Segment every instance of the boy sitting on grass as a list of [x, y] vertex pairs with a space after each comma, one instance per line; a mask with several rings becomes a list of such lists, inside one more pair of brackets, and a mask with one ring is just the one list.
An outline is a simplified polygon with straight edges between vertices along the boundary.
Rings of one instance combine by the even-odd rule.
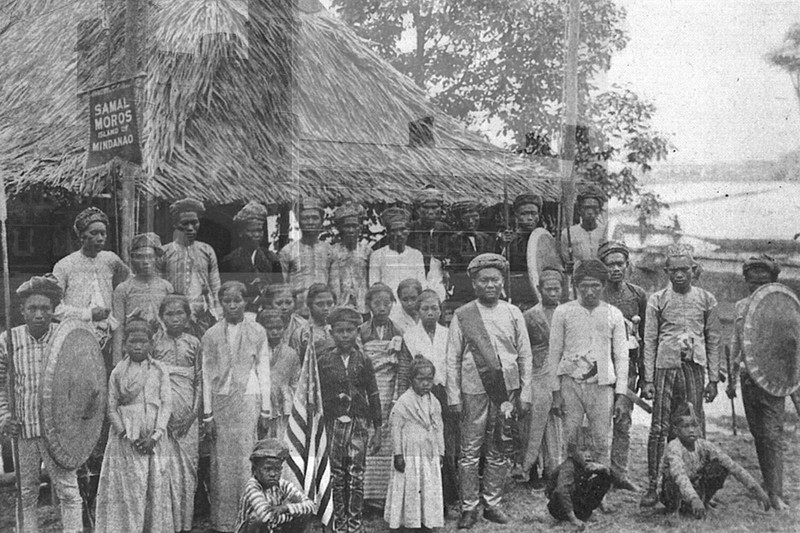
[[662, 479], [660, 499], [667, 509], [667, 513], [677, 513], [689, 514], [697, 519], [704, 518], [710, 501], [716, 492], [721, 489], [728, 475], [732, 473], [764, 506], [765, 510], [770, 509], [770, 501], [767, 495], [757, 482], [747, 471], [709, 441], [699, 437], [700, 428], [691, 403], [687, 402], [679, 405], [672, 418], [672, 424], [677, 438], [667, 443], [662, 466]]
[[240, 503], [235, 533], [302, 533], [306, 531], [316, 505], [291, 483], [281, 478], [283, 464], [289, 453], [285, 445], [278, 439], [268, 438], [257, 442], [250, 456], [253, 476], [246, 482]]

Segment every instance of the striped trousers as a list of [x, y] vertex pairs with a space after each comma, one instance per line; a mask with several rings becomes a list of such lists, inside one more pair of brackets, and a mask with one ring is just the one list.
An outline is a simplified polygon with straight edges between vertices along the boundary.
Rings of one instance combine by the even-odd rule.
[[658, 474], [660, 464], [668, 438], [671, 437], [671, 416], [674, 409], [682, 402], [687, 401], [693, 403], [703, 439], [705, 436], [705, 424], [703, 406], [704, 376], [704, 367], [691, 361], [683, 360], [680, 368], [655, 369], [655, 397], [653, 407], [652, 420], [648, 440], [648, 472], [650, 488], [656, 488]]

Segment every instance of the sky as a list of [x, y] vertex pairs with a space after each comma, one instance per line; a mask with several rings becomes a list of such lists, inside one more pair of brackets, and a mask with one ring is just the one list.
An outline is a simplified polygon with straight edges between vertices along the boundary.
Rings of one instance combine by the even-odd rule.
[[612, 84], [626, 84], [656, 105], [655, 127], [671, 136], [677, 150], [667, 160], [674, 163], [733, 162], [756, 159], [776, 159], [786, 152], [800, 148], [800, 108], [788, 75], [765, 61], [764, 56], [783, 41], [784, 34], [792, 23], [800, 23], [800, 0], [616, 0], [628, 10], [627, 28], [630, 39], [628, 46], [614, 57], [605, 82]]

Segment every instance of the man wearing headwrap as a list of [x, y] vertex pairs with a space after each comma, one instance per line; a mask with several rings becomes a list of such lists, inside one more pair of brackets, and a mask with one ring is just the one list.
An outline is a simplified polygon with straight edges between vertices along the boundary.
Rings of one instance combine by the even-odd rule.
[[473, 300], [475, 296], [467, 271], [467, 267], [470, 261], [480, 254], [491, 251], [492, 247], [491, 238], [485, 233], [478, 231], [481, 215], [481, 207], [479, 202], [468, 200], [452, 203], [451, 212], [458, 223], [458, 231], [451, 237], [447, 246], [447, 258], [445, 266], [449, 281], [449, 300], [462, 304]]
[[[673, 407], [681, 402], [691, 402], [695, 407], [703, 437], [705, 432], [703, 401], [710, 402], [716, 397], [720, 358], [720, 329], [716, 299], [711, 293], [701, 288], [692, 286], [696, 263], [687, 245], [673, 245], [668, 248], [665, 269], [671, 285], [651, 295], [648, 300], [645, 323], [644, 354], [645, 375], [642, 396], [646, 399], [654, 399], [651, 427], [648, 439], [648, 464], [649, 488], [639, 504], [645, 507], [656, 505], [658, 497], [656, 491], [660, 463], [670, 431], [671, 414]], [[706, 367], [708, 372], [708, 384], [703, 388]]]
[[420, 251], [423, 255], [425, 274], [427, 282], [422, 284], [427, 288], [436, 291], [441, 300], [446, 297], [443, 262], [447, 252], [447, 242], [451, 234], [451, 228], [445, 223], [441, 221], [442, 209], [444, 202], [443, 192], [429, 185], [417, 192], [414, 203], [417, 217], [409, 226], [408, 245]]
[[584, 414], [588, 420], [592, 441], [592, 459], [606, 467], [610, 466], [611, 419], [625, 416], [630, 407], [624, 399], [627, 391], [629, 362], [626, 329], [622, 312], [600, 299], [603, 288], [608, 279], [608, 268], [596, 258], [577, 262], [573, 276], [573, 281], [578, 298], [558, 306], [553, 314], [549, 343], [549, 355], [555, 378], [552, 383], [553, 401], [556, 411], [563, 412], [564, 438], [568, 444], [576, 445]]
[[577, 207], [581, 222], [571, 226], [562, 235], [562, 257], [570, 273], [575, 262], [593, 258], [597, 258], [597, 254], [600, 243], [607, 240], [607, 225], [602, 216], [606, 197], [605, 193], [596, 185], [590, 184], [579, 193], [577, 199]]
[[109, 342], [112, 332], [121, 324], [111, 315], [114, 288], [129, 276], [130, 270], [115, 253], [103, 249], [106, 242], [109, 219], [99, 208], [91, 207], [81, 212], [76, 218], [73, 228], [81, 243], [81, 248], [58, 261], [54, 267], [53, 274], [64, 292], [64, 296], [55, 313], [55, 318], [60, 321], [70, 318], [78, 319], [92, 324], [99, 341], [103, 347], [109, 368], [111, 368], [111, 346]]
[[[629, 250], [625, 243], [617, 241], [607, 241], [599, 246], [598, 257], [608, 267], [609, 277], [601, 296], [602, 300], [620, 310], [625, 318], [628, 332], [629, 358], [629, 368], [627, 386], [634, 393], [638, 392], [637, 380], [639, 376], [644, 374], [641, 341], [644, 337], [644, 328], [647, 303], [647, 296], [644, 289], [625, 280], [629, 264]], [[625, 395], [621, 400], [628, 403], [628, 409], [619, 417], [615, 417], [611, 453], [611, 472], [614, 485], [618, 488], [629, 490], [638, 490], [634, 484], [628, 479], [627, 472], [628, 455], [630, 444], [630, 435], [632, 400]]]
[[[501, 508], [504, 484], [509, 472], [512, 455], [518, 452], [516, 419], [525, 416], [530, 407], [532, 359], [530, 343], [522, 314], [518, 308], [500, 299], [508, 266], [507, 260], [499, 254], [485, 253], [474, 258], [467, 267], [477, 299], [457, 309], [450, 326], [446, 352], [446, 385], [448, 403], [452, 413], [461, 413], [461, 457], [460, 461], [462, 512], [458, 525], [459, 529], [470, 529], [477, 521], [478, 507], [482, 500], [485, 519], [497, 523], [507, 523], [509, 519]], [[479, 478], [479, 464], [482, 454], [486, 460], [483, 476]]]
[[[778, 511], [786, 510], [787, 506], [783, 499], [783, 451], [785, 447], [783, 432], [785, 397], [772, 395], [760, 387], [751, 376], [744, 359], [744, 351], [743, 336], [745, 315], [753, 293], [756, 289], [768, 283], [776, 283], [781, 269], [777, 262], [767, 254], [756, 257], [752, 257], [743, 263], [743, 274], [751, 295], [736, 302], [734, 329], [731, 345], [732, 365], [726, 393], [730, 398], [736, 397], [736, 384], [741, 369], [741, 381], [742, 397], [749, 428], [754, 440], [760, 468], [764, 481], [764, 486], [769, 496], [771, 506]], [[751, 348], [758, 351], [758, 345]]]
[[329, 262], [329, 285], [333, 291], [339, 305], [354, 307], [362, 313], [366, 313], [365, 298], [368, 288], [368, 268], [372, 249], [365, 243], [359, 242], [364, 211], [362, 207], [353, 203], [347, 203], [334, 210], [334, 219], [340, 238], [339, 242], [332, 246]]
[[164, 246], [164, 253], [159, 262], [159, 270], [164, 278], [171, 283], [176, 293], [185, 295], [189, 299], [192, 311], [192, 318], [195, 327], [193, 332], [198, 338], [223, 315], [217, 297], [221, 285], [216, 254], [210, 245], [196, 240], [200, 224], [200, 218], [205, 212], [204, 206], [200, 201], [188, 198], [177, 201], [170, 205], [169, 210], [174, 230], [172, 242]]
[[39, 493], [40, 465], [44, 462], [60, 504], [63, 531], [70, 533], [83, 532], [82, 501], [78, 487], [76, 470], [67, 470], [58, 465], [48, 451], [40, 420], [40, 388], [43, 378], [44, 364], [48, 357], [48, 349], [56, 328], [52, 321], [54, 311], [61, 299], [62, 291], [55, 279], [49, 276], [32, 278], [21, 285], [17, 291], [25, 324], [11, 329], [13, 343], [15, 376], [13, 387], [16, 411], [12, 413], [9, 409], [7, 374], [9, 360], [8, 345], [8, 332], [0, 333], [0, 436], [17, 437], [21, 482], [23, 517], [26, 531], [38, 531], [36, 507]]
[[297, 309], [300, 314], [307, 316], [306, 295], [309, 288], [315, 283], [329, 284], [328, 273], [330, 261], [331, 245], [327, 242], [319, 240], [319, 236], [323, 229], [324, 213], [324, 206], [319, 200], [311, 198], [305, 198], [300, 203], [298, 210], [298, 221], [302, 235], [300, 239], [284, 246], [279, 253], [279, 257], [283, 273], [284, 282], [289, 283], [297, 296]]
[[245, 284], [248, 289], [248, 311], [255, 312], [259, 310], [253, 307], [254, 301], [267, 285], [282, 282], [280, 261], [277, 255], [264, 245], [265, 227], [268, 216], [268, 211], [264, 205], [255, 201], [250, 201], [235, 215], [233, 221], [237, 231], [240, 245], [229, 254], [223, 258], [220, 264], [221, 277], [225, 280], [236, 280]]
[[425, 273], [423, 256], [420, 251], [407, 245], [409, 233], [409, 225], [410, 215], [407, 210], [397, 207], [390, 207], [381, 213], [381, 221], [386, 229], [388, 245], [373, 251], [369, 263], [369, 284], [381, 282], [387, 285], [395, 295], [400, 282], [406, 279], [417, 279], [425, 288], [427, 282]]

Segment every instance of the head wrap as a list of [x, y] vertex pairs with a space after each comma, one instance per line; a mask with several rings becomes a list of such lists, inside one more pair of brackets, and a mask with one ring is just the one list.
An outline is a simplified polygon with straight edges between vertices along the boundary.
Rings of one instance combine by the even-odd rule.
[[468, 213], [473, 212], [480, 214], [482, 205], [479, 202], [471, 200], [463, 200], [453, 203], [450, 207], [450, 211], [455, 217], [460, 218]]
[[310, 305], [316, 299], [318, 295], [323, 294], [330, 293], [333, 297], [335, 303], [336, 299], [335, 294], [329, 286], [323, 283], [317, 282], [312, 284], [308, 289], [306, 296], [306, 302]]
[[144, 233], [142, 234], [138, 234], [133, 237], [131, 241], [131, 252], [141, 248], [152, 248], [157, 256], [162, 256], [164, 252], [160, 238], [156, 233]]
[[268, 438], [257, 441], [250, 455], [250, 460], [262, 458], [274, 458], [284, 460], [289, 457], [289, 451], [287, 446], [282, 442], [284, 441], [274, 438]]
[[539, 277], [539, 283], [541, 287], [546, 281], [553, 280], [557, 281], [559, 284], [563, 283], [563, 276], [561, 272], [552, 268], [547, 269], [543, 270]]
[[443, 193], [432, 185], [428, 185], [417, 192], [414, 198], [414, 203], [419, 206], [425, 204], [434, 203], [440, 206], [444, 201], [444, 197]]
[[395, 296], [391, 288], [387, 285], [381, 282], [377, 282], [369, 287], [365, 296], [365, 302], [369, 305], [372, 299], [377, 295], [383, 293], [389, 295], [391, 301], [395, 302], [396, 300]]
[[671, 422], [674, 424], [680, 418], [689, 417], [697, 421], [697, 419], [694, 405], [690, 402], [680, 402], [674, 409], [673, 413], [671, 417]]
[[601, 207], [605, 204], [607, 197], [603, 190], [598, 186], [594, 184], [588, 184], [582, 188], [577, 197], [577, 202], [580, 207], [584, 200], [592, 198], [597, 200]]
[[382, 223], [387, 230], [396, 225], [408, 225], [410, 218], [410, 213], [405, 209], [398, 207], [389, 207], [381, 213], [381, 219]]
[[221, 301], [225, 292], [232, 289], [238, 290], [243, 297], [247, 295], [247, 288], [245, 284], [239, 281], [235, 280], [230, 280], [223, 282], [218, 292], [218, 297]]
[[629, 257], [629, 250], [626, 244], [620, 241], [611, 240], [601, 243], [598, 250], [598, 258], [602, 261], [604, 261], [606, 257], [614, 253], [620, 253], [624, 255], [627, 261]]
[[760, 268], [767, 270], [771, 275], [773, 279], [777, 279], [781, 269], [776, 260], [767, 254], [762, 254], [759, 256], [754, 256], [747, 259], [743, 265], [743, 274], [745, 278], [749, 270]]
[[263, 325], [270, 319], [277, 319], [282, 321], [282, 314], [280, 310], [274, 307], [266, 307], [258, 313], [257, 318], [257, 322]]
[[124, 337], [126, 338], [132, 334], [138, 332], [143, 332], [151, 339], [155, 331], [152, 323], [144, 318], [138, 310], [126, 318], [124, 329]]
[[677, 243], [668, 246], [666, 250], [666, 265], [668, 265], [670, 258], [676, 258], [683, 257], [688, 258], [692, 266], [696, 267], [697, 264], [693, 256], [693, 248], [691, 245], [684, 243]]
[[192, 212], [197, 214], [198, 218], [204, 214], [205, 210], [203, 203], [195, 199], [187, 198], [176, 201], [169, 206], [169, 210], [170, 216], [173, 221], [178, 221], [182, 213]]
[[42, 295], [49, 298], [54, 308], [61, 302], [63, 292], [56, 279], [52, 274], [47, 274], [43, 276], [34, 276], [19, 286], [16, 293], [23, 301], [33, 295]]
[[250, 201], [234, 216], [233, 221], [235, 224], [240, 225], [248, 221], [255, 221], [263, 224], [267, 221], [268, 215], [268, 211], [264, 205], [255, 201]]
[[351, 202], [348, 202], [336, 208], [333, 215], [335, 222], [339, 222], [347, 218], [355, 218], [359, 219], [364, 216], [365, 213], [363, 208], [359, 205]]
[[100, 222], [107, 226], [109, 223], [109, 218], [103, 211], [95, 207], [89, 207], [78, 214], [74, 222], [73, 228], [76, 234], [80, 237], [83, 232], [88, 228], [88, 226], [95, 222]]
[[574, 283], [578, 284], [587, 277], [591, 277], [604, 282], [608, 280], [608, 270], [604, 263], [597, 259], [587, 259], [589, 260], [580, 261], [576, 263], [573, 275]]
[[298, 212], [301, 212], [305, 210], [316, 210], [324, 214], [324, 206], [321, 201], [315, 198], [309, 198], [311, 197], [301, 199], [298, 206]]
[[347, 322], [357, 326], [363, 323], [363, 317], [358, 311], [350, 307], [336, 307], [330, 314], [328, 318], [328, 324], [333, 325], [339, 322]]
[[499, 270], [504, 274], [508, 269], [509, 265], [507, 260], [501, 255], [493, 253], [485, 253], [477, 256], [470, 261], [467, 269], [469, 277], [472, 278], [480, 271], [487, 268], [495, 268]]
[[515, 211], [522, 206], [525, 205], [533, 204], [537, 206], [540, 211], [544, 203], [540, 195], [529, 193], [524, 193], [519, 195], [514, 199], [513, 204], [513, 210]]

